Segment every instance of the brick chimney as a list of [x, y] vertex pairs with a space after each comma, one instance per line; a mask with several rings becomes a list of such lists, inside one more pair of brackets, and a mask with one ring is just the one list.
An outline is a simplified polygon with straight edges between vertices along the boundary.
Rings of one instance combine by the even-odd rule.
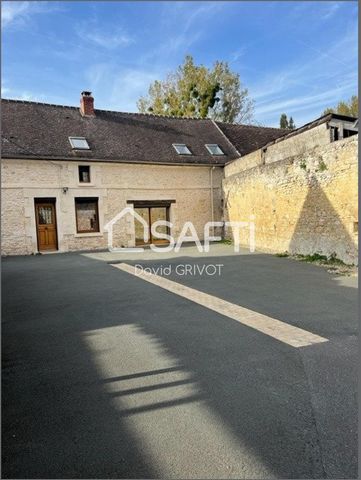
[[80, 112], [82, 116], [91, 117], [95, 116], [94, 105], [94, 99], [92, 96], [92, 92], [88, 91], [83, 91], [82, 93], [81, 91], [80, 108]]

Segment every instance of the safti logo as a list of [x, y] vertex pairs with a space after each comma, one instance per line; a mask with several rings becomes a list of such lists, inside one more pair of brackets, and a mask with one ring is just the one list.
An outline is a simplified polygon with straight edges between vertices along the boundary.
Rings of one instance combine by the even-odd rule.
[[114, 251], [131, 252], [142, 252], [145, 250], [142, 248], [133, 248], [117, 247], [113, 247], [113, 226], [122, 218], [129, 214], [141, 223], [143, 227], [143, 239], [145, 244], [149, 241], [150, 237], [149, 227], [147, 223], [134, 209], [130, 207], [126, 207], [104, 226], [104, 230], [108, 232], [108, 250], [114, 252]]
[[154, 244], [150, 244], [151, 250], [155, 252], [168, 252], [172, 251], [179, 252], [184, 242], [194, 242], [197, 248], [200, 253], [206, 253], [210, 251], [210, 242], [221, 241], [223, 237], [214, 235], [215, 228], [231, 228], [234, 240], [234, 252], [240, 252], [240, 238], [242, 229], [249, 228], [249, 248], [250, 252], [255, 252], [255, 230], [254, 217], [252, 216], [249, 222], [207, 222], [204, 227], [203, 244], [201, 242], [193, 223], [189, 221], [184, 223], [180, 234], [176, 241], [172, 235], [157, 231], [158, 227], [167, 227], [169, 232], [173, 227], [173, 223], [165, 220], [159, 220], [153, 223], [150, 229], [148, 224], [132, 207], [126, 207], [104, 226], [104, 230], [108, 232], [108, 247], [109, 251], [132, 252], [130, 253], [144, 252], [144, 248], [140, 247], [129, 248], [123, 247], [113, 247], [113, 227], [123, 217], [130, 215], [143, 226], [143, 239], [145, 244], [149, 242], [151, 232], [152, 238], [166, 240], [169, 245], [160, 247]]

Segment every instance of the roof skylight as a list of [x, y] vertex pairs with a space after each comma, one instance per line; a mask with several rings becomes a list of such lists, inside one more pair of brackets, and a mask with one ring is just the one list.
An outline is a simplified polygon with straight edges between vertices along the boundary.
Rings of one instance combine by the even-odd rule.
[[207, 149], [211, 155], [224, 155], [224, 153], [221, 148], [220, 148], [218, 144], [207, 144], [205, 145]]
[[73, 149], [90, 149], [90, 148], [86, 139], [87, 138], [81, 137], [69, 137], [69, 140], [71, 145]]
[[185, 144], [173, 144], [173, 146], [177, 153], [181, 155], [192, 155], [192, 153], [189, 149]]

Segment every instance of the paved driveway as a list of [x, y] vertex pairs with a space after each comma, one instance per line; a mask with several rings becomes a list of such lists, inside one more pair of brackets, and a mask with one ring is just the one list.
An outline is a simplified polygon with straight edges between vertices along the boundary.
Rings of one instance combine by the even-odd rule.
[[[172, 267], [170, 274], [162, 277], [177, 283], [178, 294], [109, 264], [118, 260], [114, 256], [70, 254], [9, 258], [3, 261], [3, 478], [357, 478], [356, 344], [357, 314], [355, 278], [336, 278], [319, 267], [269, 255], [230, 255], [223, 249], [214, 257], [197, 258], [188, 252], [173, 258], [156, 260], [148, 255], [141, 261], [126, 259], [128, 265], [139, 263], [148, 268]], [[180, 265], [208, 265], [223, 264], [221, 276], [179, 275], [175, 269]], [[312, 339], [306, 346], [296, 347], [286, 341], [291, 328], [295, 327]], [[213, 305], [227, 306], [228, 310], [214, 310], [186, 296], [193, 291]], [[282, 321], [267, 332], [247, 324], [246, 320], [260, 322]], [[277, 336], [282, 329], [287, 336]]]

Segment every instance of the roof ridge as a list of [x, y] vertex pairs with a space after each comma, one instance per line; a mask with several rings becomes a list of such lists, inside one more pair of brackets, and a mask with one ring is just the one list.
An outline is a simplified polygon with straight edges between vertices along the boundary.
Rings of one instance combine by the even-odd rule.
[[209, 121], [212, 119], [208, 118], [187, 117], [183, 117], [171, 115], [148, 113], [140, 112], [128, 112], [112, 110], [102, 109], [95, 109], [95, 111], [114, 113], [120, 113], [126, 115], [136, 115], [149, 117], [156, 118], [170, 118], [182, 120], [190, 120], [205, 121]]
[[309, 129], [320, 125], [326, 122], [332, 118], [333, 113], [327, 113], [303, 125], [294, 129], [283, 129], [288, 132], [282, 135], [258, 148], [266, 148], [272, 144], [285, 140], [293, 136], [308, 130]]
[[[177, 116], [171, 115], [163, 115], [151, 113], [137, 112], [128, 112], [117, 110], [101, 109], [95, 108], [94, 110], [99, 112], [118, 113], [116, 114], [129, 115], [144, 116], [154, 118], [170, 118], [182, 120], [212, 121], [210, 118], [184, 117]], [[19, 103], [41, 105], [62, 108], [80, 109], [79, 107], [68, 105], [56, 104], [44, 102], [35, 101], [18, 99], [12, 99], [2, 98], [1, 101]]]
[[218, 123], [231, 126], [238, 126], [250, 128], [260, 128], [264, 129], [277, 130], [285, 131], [288, 129], [285, 129], [277, 127], [272, 127], [259, 125], [249, 124], [238, 123], [222, 122], [216, 121], [217, 125]]
[[29, 100], [15, 99], [1, 98], [1, 101], [9, 102], [20, 103], [32, 104], [49, 106], [63, 108], [71, 108], [76, 109], [79, 107], [71, 106], [67, 105], [55, 104], [44, 102], [33, 101]]

